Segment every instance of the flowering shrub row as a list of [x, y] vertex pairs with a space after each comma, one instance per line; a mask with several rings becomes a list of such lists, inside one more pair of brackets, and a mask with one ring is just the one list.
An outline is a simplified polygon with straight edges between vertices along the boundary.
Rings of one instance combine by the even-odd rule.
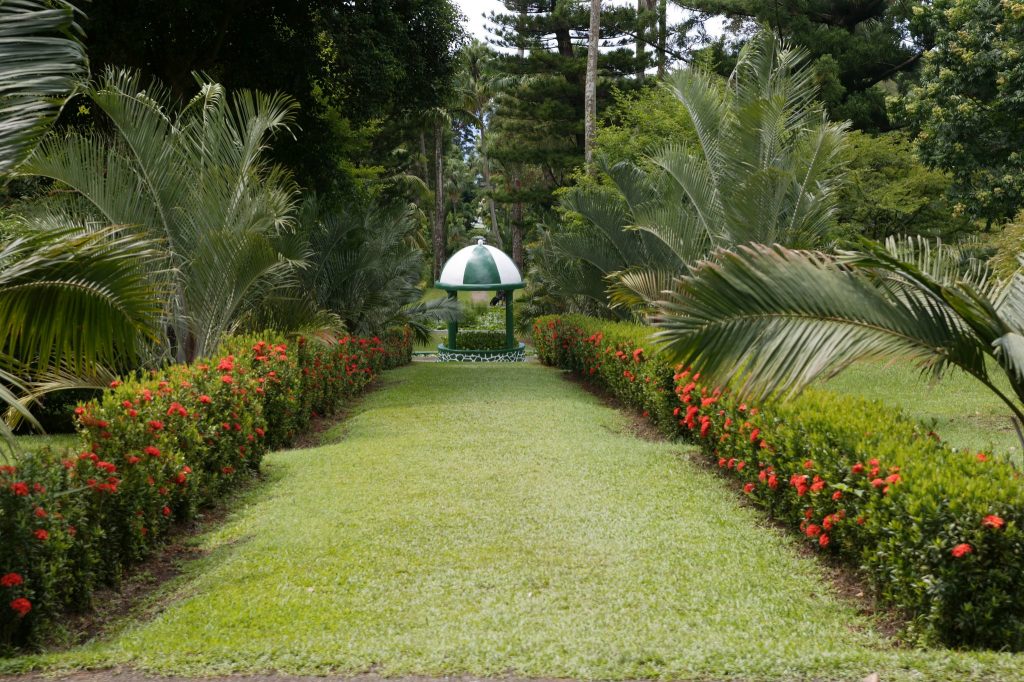
[[727, 390], [705, 384], [696, 370], [670, 365], [652, 353], [651, 329], [575, 316], [540, 318], [534, 326], [534, 341], [541, 361], [583, 375], [650, 419], [667, 435], [684, 437], [700, 444], [703, 453], [725, 474], [736, 479], [749, 499], [794, 528], [815, 550], [845, 559], [865, 572], [882, 600], [904, 611], [923, 638], [951, 645], [1024, 650], [1024, 482], [1011, 465], [985, 453], [958, 453], [938, 441], [917, 424], [876, 403], [818, 391], [761, 410], [733, 398]]
[[330, 342], [303, 340], [291, 342], [278, 335], [229, 338], [211, 359], [113, 382], [101, 399], [75, 408], [81, 446], [75, 453], [48, 453], [19, 457], [17, 464], [0, 466], [0, 647], [28, 643], [40, 626], [64, 610], [88, 608], [95, 587], [117, 582], [124, 567], [152, 553], [176, 520], [184, 520], [256, 471], [267, 450], [286, 445], [307, 426], [311, 417], [329, 414], [362, 390], [383, 368], [397, 366], [411, 357], [411, 336], [400, 330], [381, 339], [347, 338]]

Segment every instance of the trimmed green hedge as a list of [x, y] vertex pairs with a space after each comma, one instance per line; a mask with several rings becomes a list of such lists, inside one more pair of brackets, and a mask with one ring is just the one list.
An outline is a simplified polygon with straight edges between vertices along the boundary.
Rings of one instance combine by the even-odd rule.
[[506, 335], [504, 331], [481, 330], [461, 330], [460, 328], [456, 339], [459, 349], [478, 350], [498, 350], [506, 348]]
[[66, 609], [87, 609], [97, 586], [117, 583], [125, 567], [147, 556], [164, 541], [173, 522], [185, 519], [256, 473], [267, 450], [287, 445], [308, 426], [311, 417], [330, 414], [365, 388], [383, 368], [397, 366], [411, 357], [411, 334], [406, 330], [386, 334], [384, 339], [346, 338], [333, 343], [300, 339], [291, 343], [278, 334], [227, 339], [213, 358], [114, 382], [99, 400], [76, 407], [81, 446], [75, 454], [46, 452], [18, 457], [16, 465], [0, 466], [0, 649], [30, 643]]
[[929, 437], [926, 429], [881, 404], [820, 391], [808, 391], [796, 399], [761, 410], [733, 399], [727, 391], [703, 383], [699, 373], [669, 365], [651, 353], [651, 329], [576, 316], [540, 318], [534, 325], [534, 343], [541, 361], [585, 376], [631, 407], [641, 411], [667, 435], [692, 439], [723, 473], [739, 480], [746, 496], [795, 529], [818, 551], [843, 558], [866, 572], [881, 600], [904, 611], [925, 640], [953, 645], [1024, 651], [1024, 482], [1010, 464], [985, 453], [959, 453]]

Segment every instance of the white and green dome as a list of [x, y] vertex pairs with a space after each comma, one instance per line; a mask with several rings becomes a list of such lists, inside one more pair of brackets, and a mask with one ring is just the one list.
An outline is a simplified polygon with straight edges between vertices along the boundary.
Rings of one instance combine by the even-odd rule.
[[522, 288], [524, 284], [520, 273], [512, 260], [501, 250], [485, 244], [483, 238], [479, 238], [476, 245], [468, 246], [453, 254], [444, 265], [439, 279], [435, 287], [446, 290], [503, 290]]

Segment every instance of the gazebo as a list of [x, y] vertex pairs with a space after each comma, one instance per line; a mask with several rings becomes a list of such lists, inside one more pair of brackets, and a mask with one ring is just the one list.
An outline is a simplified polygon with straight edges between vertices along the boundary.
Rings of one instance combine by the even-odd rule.
[[506, 291], [505, 338], [504, 348], [486, 349], [463, 348], [459, 343], [457, 322], [449, 322], [447, 343], [438, 345], [438, 361], [503, 362], [525, 361], [525, 344], [517, 342], [514, 335], [514, 315], [513, 290], [525, 287], [521, 275], [511, 258], [499, 249], [485, 244], [483, 238], [478, 238], [476, 244], [463, 248], [451, 256], [445, 264], [435, 287], [447, 291], [449, 300], [457, 300], [459, 291]]

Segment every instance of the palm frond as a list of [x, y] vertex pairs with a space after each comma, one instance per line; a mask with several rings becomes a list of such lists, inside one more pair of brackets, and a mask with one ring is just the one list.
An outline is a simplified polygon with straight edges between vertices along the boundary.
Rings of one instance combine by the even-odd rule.
[[87, 74], [88, 63], [76, 19], [74, 6], [62, 0], [1, 0], [0, 5], [0, 175], [10, 172], [26, 158], [56, 118], [68, 97], [77, 89], [79, 80]]

